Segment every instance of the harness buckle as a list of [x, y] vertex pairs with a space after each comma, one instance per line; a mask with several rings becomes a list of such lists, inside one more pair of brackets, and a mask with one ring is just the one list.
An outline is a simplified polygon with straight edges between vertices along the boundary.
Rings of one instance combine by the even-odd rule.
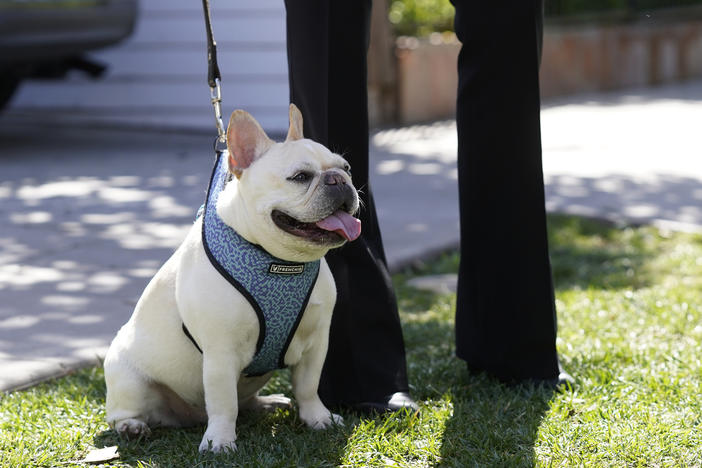
[[222, 97], [221, 92], [221, 86], [219, 78], [214, 79], [215, 86], [210, 88], [210, 98], [214, 109], [215, 119], [218, 135], [218, 142], [222, 143], [226, 143], [226, 133], [225, 131], [222, 117], [221, 106]]

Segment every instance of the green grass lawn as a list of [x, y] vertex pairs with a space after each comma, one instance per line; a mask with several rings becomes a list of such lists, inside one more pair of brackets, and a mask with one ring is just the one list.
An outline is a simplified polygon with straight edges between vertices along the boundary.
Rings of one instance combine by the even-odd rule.
[[[238, 451], [230, 455], [199, 455], [196, 450], [205, 428], [156, 430], [148, 440], [124, 442], [104, 424], [104, 386], [101, 369], [86, 369], [68, 377], [0, 397], [0, 466], [76, 466], [91, 448], [118, 445], [120, 458], [103, 466], [203, 467], [208, 466], [458, 466], [700, 466], [702, 462], [702, 351], [702, 235], [662, 232], [650, 227], [619, 227], [571, 217], [549, 217], [553, 264], [559, 316], [559, 350], [564, 367], [576, 378], [575, 389], [558, 393], [538, 388], [506, 387], [484, 376], [469, 375], [461, 361], [454, 358], [453, 315], [455, 296], [421, 292], [407, 286], [406, 281], [416, 275], [456, 272], [459, 255], [449, 254], [394, 277], [400, 302], [413, 395], [421, 402], [421, 413], [360, 418], [347, 413], [345, 426], [317, 433], [304, 427], [293, 410], [264, 415], [241, 415], [238, 426]], [[287, 372], [281, 372], [269, 385], [270, 391], [291, 394]]]

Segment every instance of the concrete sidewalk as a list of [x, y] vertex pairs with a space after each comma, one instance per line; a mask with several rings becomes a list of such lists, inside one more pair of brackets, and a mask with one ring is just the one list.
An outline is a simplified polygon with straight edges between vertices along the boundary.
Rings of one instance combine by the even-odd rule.
[[[212, 135], [195, 132], [156, 132], [102, 122], [100, 130], [67, 115], [29, 115], [18, 109], [0, 117], [0, 376], [0, 389], [19, 388], [101, 357], [117, 329], [127, 320], [145, 284], [183, 238], [203, 198], [212, 162]], [[654, 223], [675, 229], [702, 230], [702, 141], [699, 128], [702, 121], [702, 81], [673, 86], [594, 95], [547, 103], [542, 114], [545, 177], [548, 210], [626, 221]], [[458, 244], [455, 123], [447, 122], [385, 130], [373, 133], [371, 157], [372, 182], [390, 265], [394, 269]]]

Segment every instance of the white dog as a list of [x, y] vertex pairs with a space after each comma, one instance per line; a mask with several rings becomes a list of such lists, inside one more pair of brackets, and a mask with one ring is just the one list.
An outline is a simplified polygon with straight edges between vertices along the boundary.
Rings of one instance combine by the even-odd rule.
[[[271, 141], [256, 121], [246, 111], [234, 111], [227, 130], [227, 152], [223, 152], [216, 165], [204, 209], [180, 247], [151, 280], [137, 304], [131, 319], [121, 328], [109, 349], [104, 363], [107, 388], [107, 421], [116, 431], [127, 436], [147, 435], [154, 426], [181, 426], [208, 423], [199, 450], [236, 449], [235, 425], [239, 409], [290, 406], [290, 400], [280, 395], [258, 396], [274, 368], [291, 366], [294, 393], [301, 419], [312, 428], [325, 428], [342, 419], [325, 408], [316, 392], [327, 349], [329, 328], [336, 295], [334, 280], [323, 257], [328, 250], [360, 236], [360, 222], [352, 216], [359, 208], [358, 195], [351, 181], [348, 162], [321, 145], [303, 137], [301, 113], [294, 105], [290, 105], [290, 128], [285, 143]], [[232, 244], [244, 246], [242, 254], [236, 252]]]

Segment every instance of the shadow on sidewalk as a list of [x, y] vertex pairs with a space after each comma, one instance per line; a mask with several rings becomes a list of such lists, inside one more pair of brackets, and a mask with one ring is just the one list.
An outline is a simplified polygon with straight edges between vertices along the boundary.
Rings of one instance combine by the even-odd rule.
[[64, 368], [98, 356], [131, 313], [136, 301], [151, 277], [181, 242], [202, 202], [213, 161], [210, 139], [135, 133], [48, 129], [36, 136], [30, 128], [3, 128], [0, 132], [0, 222], [3, 226], [0, 242], [0, 289], [3, 299], [0, 305], [0, 351], [3, 374], [0, 378], [0, 388], [59, 372]]
[[549, 212], [557, 212], [629, 222], [639, 224], [655, 222], [663, 226], [685, 230], [699, 230], [702, 225], [702, 183], [696, 178], [662, 174], [651, 174], [645, 179], [639, 179], [626, 174], [609, 174], [604, 176], [595, 177], [568, 175], [555, 175], [547, 177], [546, 192], [547, 208]]

